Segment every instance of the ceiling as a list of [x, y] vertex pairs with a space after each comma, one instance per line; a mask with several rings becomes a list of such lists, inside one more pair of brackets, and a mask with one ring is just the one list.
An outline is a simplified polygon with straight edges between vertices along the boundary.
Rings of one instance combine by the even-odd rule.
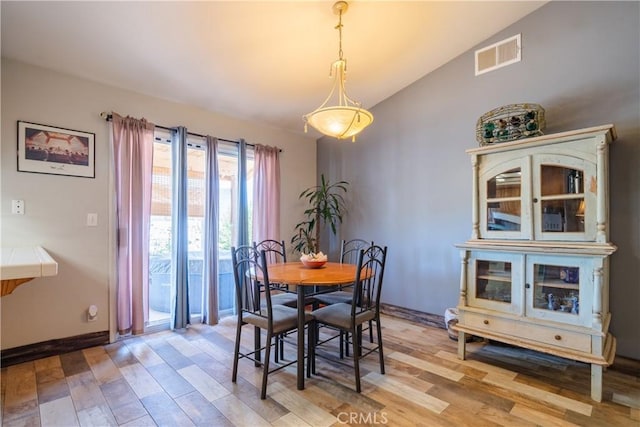
[[[333, 1], [259, 1], [55, 2], [5, 1], [1, 2], [2, 56], [133, 91], [199, 107], [241, 119], [247, 119], [298, 132], [303, 132], [302, 115], [316, 109], [330, 92], [331, 82], [328, 77], [331, 63], [338, 58], [338, 16], [332, 12]], [[343, 52], [348, 62], [347, 93], [368, 109], [543, 5], [546, 1], [362, 1], [349, 1], [349, 9], [343, 17]]]

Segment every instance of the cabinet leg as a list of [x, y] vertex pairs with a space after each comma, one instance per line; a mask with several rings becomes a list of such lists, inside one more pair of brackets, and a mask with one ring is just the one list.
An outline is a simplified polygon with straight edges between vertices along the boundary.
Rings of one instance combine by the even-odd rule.
[[459, 330], [458, 335], [458, 355], [459, 359], [464, 360], [465, 360], [466, 352], [466, 333]]
[[591, 398], [598, 402], [602, 402], [602, 386], [603, 368], [601, 365], [593, 364], [591, 366]]

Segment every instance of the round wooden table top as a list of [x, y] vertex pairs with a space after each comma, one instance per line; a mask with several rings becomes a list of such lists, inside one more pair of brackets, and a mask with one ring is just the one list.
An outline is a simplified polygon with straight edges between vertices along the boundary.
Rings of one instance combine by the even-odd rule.
[[268, 266], [269, 281], [273, 283], [281, 283], [291, 285], [300, 285], [304, 286], [321, 285], [338, 285], [351, 283], [355, 281], [357, 265], [328, 262], [320, 268], [310, 268], [306, 267], [300, 262], [288, 262], [284, 263], [272, 264]]

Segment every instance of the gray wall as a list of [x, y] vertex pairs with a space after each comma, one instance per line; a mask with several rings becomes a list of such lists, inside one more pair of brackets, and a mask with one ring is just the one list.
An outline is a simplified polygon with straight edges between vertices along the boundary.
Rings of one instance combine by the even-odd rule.
[[[287, 240], [304, 207], [297, 197], [302, 190], [315, 182], [316, 144], [313, 139], [250, 122], [235, 119], [189, 106], [166, 101], [42, 69], [2, 58], [1, 183], [0, 214], [2, 247], [42, 245], [59, 264], [59, 274], [53, 277], [38, 278], [18, 287], [12, 294], [2, 297], [1, 328], [1, 349], [6, 349], [56, 339], [113, 329], [114, 301], [113, 219], [110, 155], [108, 125], [98, 114], [102, 111], [115, 111], [121, 114], [144, 117], [157, 124], [166, 126], [183, 125], [193, 132], [236, 140], [241, 137], [252, 143], [275, 145], [282, 148], [281, 161], [282, 194], [281, 201], [281, 237]], [[96, 179], [17, 172], [16, 155], [18, 120], [96, 133]], [[25, 200], [25, 215], [11, 215], [11, 199]], [[95, 322], [87, 322], [85, 312], [90, 303], [98, 306], [99, 314]], [[98, 214], [98, 227], [86, 227], [86, 217], [89, 212]]]
[[367, 238], [390, 246], [383, 298], [388, 303], [430, 313], [443, 314], [446, 308], [458, 305], [460, 259], [454, 244], [468, 240], [471, 229], [471, 165], [465, 149], [476, 147], [475, 123], [482, 114], [502, 105], [526, 102], [538, 103], [546, 109], [546, 134], [611, 123], [616, 126], [619, 138], [613, 143], [611, 155], [611, 240], [619, 247], [611, 262], [611, 330], [618, 339], [618, 355], [640, 359], [640, 146], [640, 2], [551, 2], [476, 47], [480, 48], [518, 33], [522, 34], [522, 62], [476, 77], [474, 75], [474, 48], [372, 108], [376, 120], [353, 144], [324, 138], [318, 144], [318, 173], [351, 182], [350, 209], [339, 237], [333, 240], [331, 250], [336, 252], [338, 238]]

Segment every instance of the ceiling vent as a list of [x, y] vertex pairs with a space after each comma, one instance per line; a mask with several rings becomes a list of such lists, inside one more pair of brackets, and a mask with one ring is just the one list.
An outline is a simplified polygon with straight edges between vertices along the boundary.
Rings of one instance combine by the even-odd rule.
[[475, 53], [475, 76], [521, 61], [521, 34], [519, 34], [478, 50]]

